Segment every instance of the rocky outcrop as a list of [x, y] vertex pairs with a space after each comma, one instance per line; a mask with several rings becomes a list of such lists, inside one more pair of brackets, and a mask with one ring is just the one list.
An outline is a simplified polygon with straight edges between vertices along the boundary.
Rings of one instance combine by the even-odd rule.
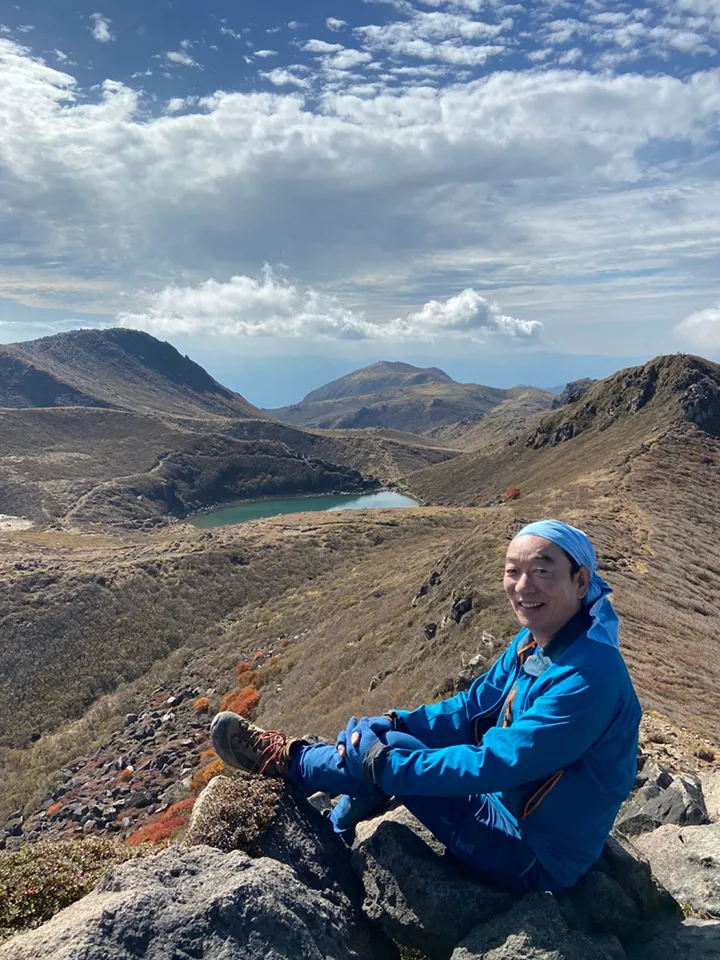
[[567, 383], [563, 390], [552, 403], [552, 409], [556, 409], [569, 404], [575, 403], [582, 398], [597, 381], [590, 378], [585, 378], [579, 380]]
[[[253, 859], [240, 851], [225, 853], [206, 847], [176, 848], [111, 869], [94, 892], [65, 910], [37, 930], [20, 936], [0, 948], [1, 960], [128, 960], [141, 956], [146, 960], [166, 960], [171, 957], [202, 957], [206, 960], [220, 960], [232, 956], [249, 960], [299, 960], [372, 960], [384, 954], [377, 952], [377, 943], [362, 929], [364, 924], [347, 905], [303, 884], [291, 868], [270, 858]], [[389, 943], [384, 956], [389, 959], [397, 954]]]
[[569, 929], [552, 894], [533, 894], [525, 897], [510, 911], [486, 924], [476, 927], [458, 946], [451, 955], [451, 960], [505, 960], [511, 958], [522, 958], [526, 960], [608, 960], [609, 954], [583, 934]]
[[[668, 825], [637, 838], [639, 848], [619, 834], [610, 837], [598, 862], [573, 889], [559, 896], [535, 893], [521, 898], [488, 886], [454, 856], [405, 808], [397, 803], [381, 815], [358, 825], [352, 850], [335, 835], [325, 815], [328, 797], [306, 798], [295, 788], [259, 776], [215, 777], [197, 800], [183, 845], [112, 868], [95, 891], [34, 932], [20, 935], [0, 949], [0, 960], [52, 959], [71, 960], [165, 960], [169, 957], [305, 958], [397, 960], [397, 944], [434, 960], [667, 960], [668, 951], [685, 960], [709, 960], [718, 956], [720, 923], [697, 922], [720, 911], [717, 852], [720, 848], [720, 824], [684, 828]], [[638, 790], [666, 782], [669, 773], [644, 760]], [[696, 914], [685, 921], [677, 900]]]
[[[672, 824], [684, 826], [709, 824], [709, 818], [700, 778], [687, 775], [672, 776], [658, 765], [647, 762], [647, 766], [652, 768], [644, 782], [623, 810], [616, 823], [616, 829], [625, 835], [631, 837], [652, 831], [665, 824]], [[643, 767], [640, 777], [646, 773]]]
[[493, 890], [460, 873], [456, 863], [443, 855], [444, 847], [401, 805], [386, 814], [358, 826], [351, 861], [362, 882], [365, 893], [363, 908], [366, 915], [380, 926], [387, 935], [404, 945], [425, 952], [432, 957], [447, 957], [457, 942], [464, 937], [477, 925], [510, 908], [513, 901], [510, 895]]
[[681, 924], [664, 927], [649, 941], [629, 948], [627, 952], [627, 960], [667, 960], [672, 957], [681, 960], [716, 960], [720, 954], [720, 921], [708, 921], [690, 917]]
[[258, 776], [216, 777], [205, 789], [196, 803], [184, 842], [189, 845], [207, 844], [226, 851], [240, 849], [252, 856], [270, 858], [292, 868], [299, 880], [310, 888], [330, 894], [339, 902], [360, 906], [362, 899], [361, 887], [351, 867], [347, 847], [333, 831], [326, 817], [304, 798], [297, 788], [290, 786], [283, 788], [280, 782]]
[[720, 768], [705, 772], [701, 777], [701, 781], [704, 798], [709, 819], [712, 823], [720, 822]]
[[[362, 910], [396, 941], [440, 960], [449, 957], [455, 945], [474, 931], [472, 943], [478, 944], [489, 921], [512, 908], [515, 898], [487, 887], [454, 858], [446, 854], [442, 845], [403, 807], [398, 807], [358, 826], [351, 859], [366, 892]], [[632, 939], [648, 923], [682, 918], [677, 903], [656, 881], [647, 861], [627, 842], [615, 836], [609, 840], [599, 861], [571, 892], [551, 901], [560, 918], [554, 924], [574, 949], [584, 942], [579, 933], [606, 951]], [[497, 953], [497, 957], [524, 959], [535, 954], [522, 952], [525, 947], [519, 939], [516, 952]], [[568, 958], [583, 955], [570, 952]], [[482, 934], [475, 929], [482, 924]]]
[[[637, 847], [652, 861], [653, 869], [659, 879], [678, 901], [689, 905], [692, 910], [707, 913], [720, 918], [720, 823], [711, 825], [679, 828], [673, 825], [662, 826], [651, 833], [636, 838]], [[720, 956], [720, 940], [718, 947]]]

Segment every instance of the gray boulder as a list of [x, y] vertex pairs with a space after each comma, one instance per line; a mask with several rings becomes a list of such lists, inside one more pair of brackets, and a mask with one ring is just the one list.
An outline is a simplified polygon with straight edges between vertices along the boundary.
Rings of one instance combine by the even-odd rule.
[[702, 825], [710, 822], [700, 781], [684, 775], [673, 778], [668, 787], [661, 790], [656, 781], [650, 780], [640, 788], [628, 807], [621, 814], [616, 823], [616, 829], [627, 836], [635, 836], [652, 831], [665, 824], [688, 825]]
[[357, 919], [350, 910], [300, 882], [290, 867], [266, 858], [254, 859], [241, 852], [222, 853], [208, 847], [183, 848], [171, 847], [154, 856], [135, 860], [110, 870], [95, 890], [38, 929], [12, 939], [0, 949], [0, 960], [134, 960], [141, 955], [146, 960], [172, 960], [183, 957], [202, 957], [206, 960], [285, 960], [374, 960], [377, 955], [366, 937], [358, 935]]
[[184, 841], [186, 845], [206, 844], [226, 851], [240, 850], [255, 858], [265, 857], [288, 866], [301, 883], [329, 898], [348, 914], [357, 917], [357, 929], [373, 947], [373, 956], [380, 958], [397, 956], [395, 949], [383, 935], [362, 918], [363, 890], [351, 864], [350, 854], [346, 845], [334, 832], [329, 822], [298, 789], [280, 781], [258, 776], [241, 775], [233, 778], [220, 776], [211, 780], [196, 802]]
[[619, 835], [612, 835], [607, 841], [601, 856], [592, 869], [569, 891], [559, 898], [560, 907], [566, 920], [571, 927], [595, 936], [614, 936], [624, 942], [635, 935], [646, 924], [680, 917], [680, 910], [675, 900], [658, 882], [653, 875], [650, 864], [634, 846]]
[[370, 919], [378, 923], [384, 932], [402, 945], [413, 948], [432, 958], [448, 958], [455, 945], [477, 925], [510, 908], [514, 900], [509, 895], [486, 887], [458, 870], [457, 862], [444, 855], [444, 847], [403, 807], [397, 807], [384, 815], [358, 825], [351, 861], [362, 882], [365, 890], [363, 910]]
[[708, 814], [710, 821], [714, 823], [720, 821], [720, 767], [702, 774], [701, 778], [702, 788]]
[[557, 903], [551, 894], [532, 894], [523, 898], [511, 910], [476, 928], [459, 944], [452, 954], [451, 960], [607, 960], [608, 954], [584, 934], [569, 929], [560, 911]]
[[[679, 902], [688, 904], [694, 911], [705, 911], [720, 918], [720, 823], [710, 825], [679, 828], [672, 825], [663, 826], [652, 832], [637, 838], [634, 842], [649, 860], [656, 876]], [[720, 945], [717, 953], [720, 958]]]
[[720, 956], [720, 921], [710, 921], [693, 918], [689, 918], [683, 922], [662, 928], [650, 941], [630, 948], [627, 954], [627, 960], [694, 960], [717, 960]]
[[638, 770], [635, 787], [640, 787], [650, 782], [655, 784], [660, 790], [664, 790], [672, 784], [673, 777], [670, 773], [649, 757], [641, 754], [638, 760]]
[[[365, 887], [364, 912], [398, 943], [420, 950], [431, 957], [444, 957], [472, 928], [509, 909], [517, 899], [482, 885], [469, 869], [445, 852], [444, 847], [402, 806], [358, 826], [352, 862]], [[605, 941], [605, 954], [612, 955], [611, 946], [618, 941], [630, 941], [646, 923], [681, 917], [677, 903], [653, 876], [649, 864], [631, 844], [620, 837], [610, 837], [598, 862], [573, 889], [556, 899], [564, 922], [570, 929]]]

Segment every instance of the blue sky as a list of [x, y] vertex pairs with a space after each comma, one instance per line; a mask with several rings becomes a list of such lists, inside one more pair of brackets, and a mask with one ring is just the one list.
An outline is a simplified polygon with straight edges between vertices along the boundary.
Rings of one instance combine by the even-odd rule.
[[216, 375], [263, 406], [291, 402], [327, 378], [382, 357], [443, 366], [459, 379], [501, 384], [527, 381], [551, 386], [575, 375], [600, 375], [665, 351], [688, 350], [720, 359], [720, 0], [667, 0], [638, 5], [600, 0], [506, 3], [501, 0], [316, 0], [299, 3], [219, 0], [170, 2], [29, 0], [0, 12], [0, 341], [11, 342], [78, 326], [126, 325], [148, 330], [198, 358]]

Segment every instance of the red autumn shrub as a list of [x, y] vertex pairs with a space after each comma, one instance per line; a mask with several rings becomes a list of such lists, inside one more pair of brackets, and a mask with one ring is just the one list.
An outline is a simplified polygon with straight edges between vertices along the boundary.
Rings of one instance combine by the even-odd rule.
[[257, 660], [263, 658], [264, 654], [262, 650], [257, 650], [253, 655], [253, 660]]
[[253, 670], [251, 663], [248, 661], [241, 661], [234, 668], [236, 673], [240, 675], [244, 674]]
[[200, 697], [193, 702], [193, 709], [196, 714], [206, 713], [209, 710], [210, 702], [207, 697]]
[[224, 773], [225, 769], [225, 763], [219, 758], [218, 758], [199, 768], [192, 777], [191, 788], [194, 793], [198, 793], [215, 777]]
[[511, 488], [505, 491], [505, 500], [515, 500], [519, 498], [521, 494], [520, 489], [516, 488]]
[[175, 831], [184, 825], [196, 799], [192, 797], [174, 804], [163, 813], [146, 824], [137, 831], [128, 837], [127, 842], [131, 845], [136, 846], [144, 843], [157, 844], [169, 839]]
[[223, 697], [222, 706], [222, 711], [231, 711], [249, 719], [259, 704], [260, 697], [256, 689], [249, 685], [238, 691], [231, 691]]
[[118, 773], [117, 779], [123, 781], [127, 781], [131, 779], [133, 772], [133, 770], [129, 768], [125, 768]]
[[217, 756], [216, 752], [211, 748], [202, 751], [200, 755], [200, 762], [203, 763], [216, 758]]
[[48, 807], [46, 813], [48, 817], [52, 817], [57, 813], [64, 807], [64, 803], [61, 801], [55, 803]]

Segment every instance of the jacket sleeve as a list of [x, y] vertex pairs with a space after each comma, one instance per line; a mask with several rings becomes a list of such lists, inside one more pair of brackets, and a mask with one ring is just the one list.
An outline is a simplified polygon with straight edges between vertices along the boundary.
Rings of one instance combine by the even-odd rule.
[[388, 751], [380, 781], [383, 791], [398, 796], [464, 796], [483, 793], [494, 793], [543, 779], [577, 761], [600, 737], [611, 721], [618, 707], [619, 689], [607, 674], [589, 678], [575, 671], [540, 695], [532, 706], [508, 728], [494, 727], [486, 733], [480, 746], [457, 745], [445, 748], [413, 751], [394, 749]]
[[472, 742], [471, 720], [474, 716], [489, 710], [501, 700], [514, 664], [516, 643], [512, 643], [489, 671], [475, 681], [467, 692], [463, 692], [454, 697], [435, 704], [424, 705], [412, 711], [395, 711], [409, 732], [430, 748], [440, 748]]

